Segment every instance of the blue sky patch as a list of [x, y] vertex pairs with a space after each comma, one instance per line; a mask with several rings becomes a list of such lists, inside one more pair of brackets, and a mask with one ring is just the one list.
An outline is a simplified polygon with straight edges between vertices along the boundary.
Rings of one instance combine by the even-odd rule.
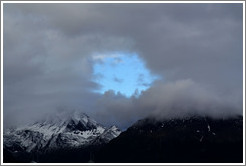
[[93, 55], [94, 64], [93, 68], [94, 72], [94, 81], [102, 86], [101, 88], [95, 91], [103, 94], [105, 91], [114, 90], [116, 94], [118, 92], [128, 97], [132, 96], [137, 89], [139, 93], [149, 88], [152, 82], [159, 78], [151, 74], [149, 70], [145, 66], [144, 62], [140, 59], [136, 53], [109, 53], [111, 54]]

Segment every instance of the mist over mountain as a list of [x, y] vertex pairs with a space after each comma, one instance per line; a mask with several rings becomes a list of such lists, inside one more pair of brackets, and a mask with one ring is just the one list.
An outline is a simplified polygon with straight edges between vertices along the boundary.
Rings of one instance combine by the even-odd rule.
[[150, 116], [160, 119], [180, 118], [189, 117], [195, 115], [203, 116], [207, 116], [215, 118], [224, 118], [237, 115], [242, 115], [242, 103], [237, 101], [231, 96], [220, 96], [212, 91], [204, 88], [200, 85], [191, 80], [183, 80], [179, 81], [166, 83], [160, 82], [156, 82], [152, 87], [145, 91], [140, 94], [139, 97], [135, 97], [127, 98], [120, 94], [109, 93], [100, 98], [98, 102], [98, 108], [94, 115], [100, 122], [100, 120], [105, 123], [109, 122], [109, 121], [120, 126], [120, 127], [127, 128], [131, 124], [140, 119]]

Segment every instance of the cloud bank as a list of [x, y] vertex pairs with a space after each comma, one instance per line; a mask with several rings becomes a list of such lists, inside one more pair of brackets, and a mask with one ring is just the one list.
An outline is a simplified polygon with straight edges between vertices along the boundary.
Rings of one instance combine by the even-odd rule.
[[[149, 115], [155, 115], [159, 117], [166, 117], [183, 116], [193, 113], [205, 114], [213, 116], [226, 116], [236, 114], [242, 114], [243, 68], [243, 4], [211, 4], [206, 4], [3, 4], [3, 64], [4, 126], [22, 123], [36, 119], [47, 113], [55, 113], [56, 109], [62, 107], [81, 110], [101, 122], [109, 125], [114, 123], [124, 128], [139, 119]], [[105, 53], [118, 51], [133, 52], [138, 54], [152, 73], [160, 75], [163, 79], [154, 83], [150, 88], [136, 97], [127, 98], [117, 92], [109, 91], [102, 95], [92, 91], [101, 88], [100, 84], [93, 82], [93, 71], [94, 59], [102, 60]]]
[[181, 80], [174, 82], [163, 83], [162, 81], [157, 82], [150, 88], [138, 96], [132, 96], [130, 99], [119, 93], [117, 94], [113, 91], [107, 91], [95, 104], [97, 109], [93, 112], [94, 116], [98, 116], [98, 118], [102, 123], [117, 124], [124, 128], [128, 127], [128, 125], [133, 123], [140, 118], [144, 118], [150, 116], [159, 119], [182, 118], [195, 115], [208, 116], [215, 118], [225, 118], [236, 115], [242, 115], [242, 104], [240, 100], [233, 98], [236, 96], [221, 96], [205, 88], [189, 79], [186, 80]]

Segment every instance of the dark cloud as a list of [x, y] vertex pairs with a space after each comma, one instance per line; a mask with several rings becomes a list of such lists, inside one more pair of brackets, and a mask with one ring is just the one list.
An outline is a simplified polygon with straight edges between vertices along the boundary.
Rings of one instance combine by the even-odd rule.
[[[243, 5], [226, 3], [194, 4], [79, 4], [3, 4], [3, 42], [4, 55], [3, 59], [4, 89], [4, 125], [35, 119], [48, 112], [52, 112], [59, 107], [65, 107], [71, 109], [78, 109], [105, 123], [115, 123], [121, 126], [125, 127], [134, 121], [151, 113], [163, 117], [187, 114], [191, 112], [195, 112], [217, 116], [242, 113], [243, 69]], [[122, 94], [110, 91], [102, 95], [91, 92], [101, 87], [93, 81], [93, 66], [94, 62], [92, 56], [96, 53], [118, 52], [117, 51], [138, 53], [152, 73], [160, 75], [163, 82], [154, 83], [152, 87], [137, 97], [127, 98]], [[115, 62], [120, 62], [120, 59], [115, 59]]]

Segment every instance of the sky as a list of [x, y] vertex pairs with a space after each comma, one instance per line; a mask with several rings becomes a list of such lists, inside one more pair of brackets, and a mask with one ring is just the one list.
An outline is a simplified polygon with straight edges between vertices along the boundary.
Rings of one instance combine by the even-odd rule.
[[61, 110], [65, 111], [76, 110], [87, 114], [103, 125], [116, 125], [122, 129], [127, 128], [136, 121], [144, 117], [153, 116], [157, 118], [175, 118], [198, 114], [203, 116], [226, 117], [243, 113], [243, 4], [218, 3], [146, 4], [41, 4], [5, 4], [3, 6], [3, 111], [4, 127], [32, 122], [47, 115], [54, 116]]
[[95, 77], [94, 81], [100, 85], [101, 85], [101, 88], [94, 91], [103, 94], [109, 90], [113, 90], [116, 94], [118, 92], [127, 97], [131, 97], [133, 95], [137, 96], [143, 91], [149, 88], [153, 81], [157, 80], [157, 76], [151, 74], [149, 70], [145, 67], [144, 63], [136, 54], [132, 53], [121, 53], [108, 53], [104, 55], [94, 55], [93, 58], [96, 62], [93, 66], [93, 73]]

